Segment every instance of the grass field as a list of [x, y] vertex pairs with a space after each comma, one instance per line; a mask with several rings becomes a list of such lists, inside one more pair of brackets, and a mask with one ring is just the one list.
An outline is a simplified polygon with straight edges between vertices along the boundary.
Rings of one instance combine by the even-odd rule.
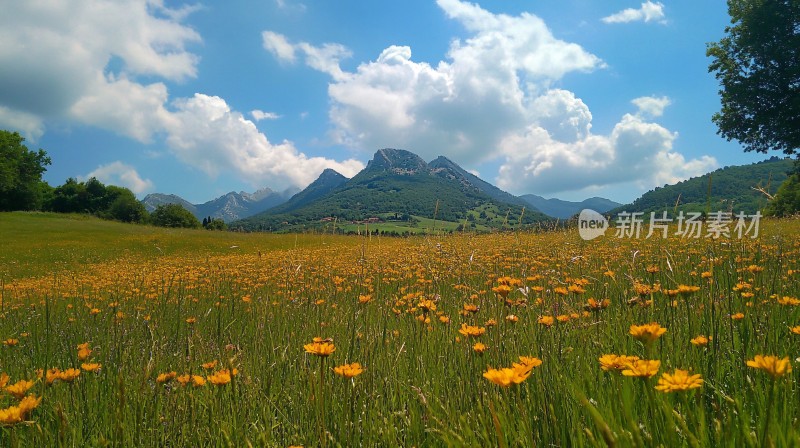
[[160, 229], [50, 214], [1, 213], [0, 286], [3, 295], [0, 316], [0, 446], [534, 446], [800, 446], [800, 394], [797, 365], [800, 354], [800, 220], [763, 222], [757, 239], [620, 239], [608, 237], [586, 242], [572, 229], [542, 233], [452, 234], [394, 238], [321, 234], [277, 235]]

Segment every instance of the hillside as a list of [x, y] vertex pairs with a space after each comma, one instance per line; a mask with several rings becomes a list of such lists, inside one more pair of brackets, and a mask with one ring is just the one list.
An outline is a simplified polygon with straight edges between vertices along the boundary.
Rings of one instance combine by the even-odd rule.
[[549, 216], [562, 219], [570, 218], [584, 209], [591, 209], [596, 211], [602, 213], [620, 206], [623, 204], [600, 197], [593, 197], [580, 202], [567, 201], [554, 198], [546, 199], [540, 196], [531, 194], [519, 196], [530, 205]]
[[621, 206], [607, 212], [612, 216], [622, 212], [644, 212], [647, 216], [651, 212], [661, 213], [666, 210], [669, 214], [683, 210], [684, 212], [729, 211], [735, 213], [744, 212], [750, 215], [764, 208], [768, 201], [764, 194], [752, 188], [760, 186], [771, 194], [775, 193], [793, 166], [794, 160], [773, 157], [767, 160], [749, 165], [725, 167], [704, 175], [674, 184], [656, 188], [644, 194], [631, 204]]
[[[527, 224], [549, 219], [544, 215], [528, 208], [523, 215], [521, 201], [472, 175], [447, 159], [439, 158], [429, 164], [409, 151], [388, 148], [377, 151], [367, 167], [351, 179], [332, 188], [326, 193], [318, 196], [312, 201], [291, 201], [295, 205], [288, 203], [249, 218], [232, 223], [232, 228], [248, 230], [271, 230], [285, 231], [318, 226], [322, 220], [333, 217], [342, 222], [362, 221], [370, 219], [402, 221], [412, 221], [415, 216], [465, 224], [472, 226], [500, 227], [507, 223], [517, 224], [521, 216]], [[311, 192], [307, 189], [295, 196], [306, 197], [313, 196]], [[511, 196], [508, 201], [500, 200], [505, 195]], [[318, 181], [309, 187], [316, 188]]]
[[295, 210], [309, 204], [322, 197], [330, 193], [335, 189], [348, 181], [346, 177], [331, 169], [325, 169], [316, 180], [303, 190], [292, 196], [289, 200], [274, 207], [269, 210], [271, 214], [277, 214]]

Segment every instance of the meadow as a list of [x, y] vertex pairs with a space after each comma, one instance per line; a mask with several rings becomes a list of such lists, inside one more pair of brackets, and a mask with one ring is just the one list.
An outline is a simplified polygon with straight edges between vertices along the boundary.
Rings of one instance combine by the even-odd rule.
[[0, 387], [0, 446], [269, 446], [716, 446], [800, 446], [800, 220], [762, 221], [759, 238], [603, 238], [584, 242], [575, 230], [414, 236], [406, 238], [320, 234], [279, 235], [161, 229], [53, 214], [1, 213], [0, 218]]

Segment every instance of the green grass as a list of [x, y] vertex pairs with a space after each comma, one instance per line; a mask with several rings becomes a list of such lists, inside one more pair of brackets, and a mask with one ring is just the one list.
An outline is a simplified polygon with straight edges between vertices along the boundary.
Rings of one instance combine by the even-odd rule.
[[[76, 346], [89, 341], [100, 373], [82, 373], [74, 383], [37, 381], [29, 392], [43, 399], [23, 423], [0, 427], [0, 446], [546, 446], [797, 446], [800, 442], [800, 389], [798, 385], [800, 338], [788, 329], [800, 325], [800, 306], [778, 303], [778, 298], [800, 296], [800, 221], [765, 221], [758, 240], [641, 240], [606, 238], [585, 243], [574, 229], [536, 234], [523, 233], [431, 235], [401, 239], [322, 234], [277, 235], [175, 230], [112, 223], [75, 216], [13, 213], [0, 215], [2, 295], [0, 340], [18, 339], [17, 345], [0, 345], [0, 368], [11, 380], [36, 379], [36, 369], [80, 367]], [[601, 370], [597, 359], [608, 352], [661, 360], [659, 374], [647, 380]], [[196, 387], [155, 381], [163, 373], [210, 375], [201, 365], [211, 361], [240, 372], [229, 385]], [[488, 367], [508, 367], [521, 355], [540, 357], [543, 362], [523, 383], [503, 389], [482, 377]], [[680, 368], [703, 375], [703, 388], [666, 395], [653, 389], [661, 374]], [[773, 382], [767, 374], [744, 364], [758, 354], [788, 356], [796, 369]], [[699, 292], [672, 300], [660, 292], [638, 296], [633, 282], [670, 289], [682, 284], [700, 286]], [[657, 322], [668, 331], [651, 345], [642, 344], [627, 333], [631, 325]], [[337, 350], [327, 359], [305, 354], [303, 347], [315, 337], [332, 338]], [[527, 297], [514, 286], [506, 302], [491, 290], [505, 275], [529, 288]], [[366, 372], [350, 380], [335, 375], [331, 367], [352, 362], [364, 364]], [[588, 297], [611, 300], [607, 308], [581, 316]], [[487, 328], [483, 336], [468, 339], [457, 331], [463, 323]], [[585, 278], [585, 292], [562, 295], [555, 289], [572, 285]], [[548, 327], [536, 322], [542, 316], [569, 316], [568, 321]], [[693, 346], [688, 340], [700, 334], [714, 336], [707, 348]], [[0, 394], [0, 410], [16, 404], [15, 398]], [[482, 355], [471, 349], [477, 340], [489, 347]], [[425, 312], [421, 300], [431, 299], [437, 309]], [[479, 306], [477, 313], [464, 312], [464, 303]]]

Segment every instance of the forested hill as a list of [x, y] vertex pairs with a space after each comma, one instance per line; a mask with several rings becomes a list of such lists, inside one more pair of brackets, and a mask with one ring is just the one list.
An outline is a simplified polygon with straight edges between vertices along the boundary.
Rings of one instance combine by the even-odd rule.
[[793, 159], [773, 157], [764, 161], [748, 165], [724, 167], [707, 174], [674, 184], [656, 188], [644, 194], [632, 203], [618, 207], [607, 213], [613, 216], [620, 212], [642, 212], [646, 213], [667, 211], [671, 213], [679, 211], [709, 212], [720, 211], [744, 212], [750, 214], [763, 209], [768, 201], [766, 195], [753, 188], [762, 188], [770, 194], [774, 195], [780, 185], [788, 176], [794, 165]]

